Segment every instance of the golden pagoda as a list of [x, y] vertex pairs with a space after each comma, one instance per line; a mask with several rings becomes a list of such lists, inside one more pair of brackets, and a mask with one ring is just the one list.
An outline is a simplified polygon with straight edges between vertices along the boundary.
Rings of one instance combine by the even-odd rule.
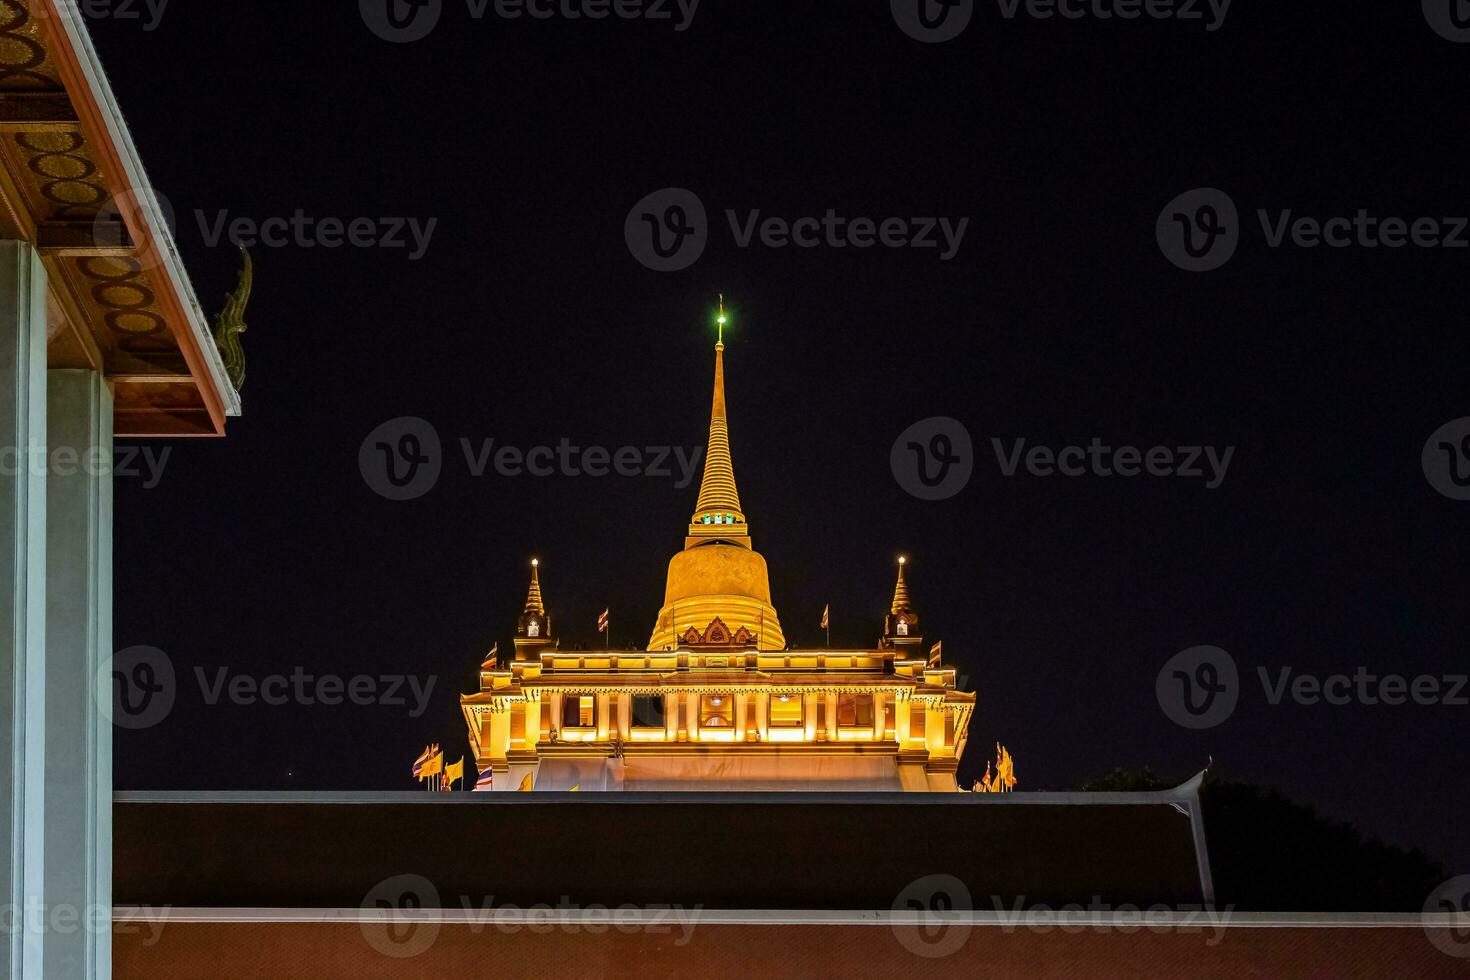
[[726, 409], [722, 307], [707, 452], [700, 491], [682, 549], [670, 559], [664, 600], [645, 650], [561, 651], [542, 593], [539, 562], [533, 560], [528, 596], [516, 629], [513, 660], [503, 665], [494, 651], [481, 667], [479, 692], [460, 697], [482, 789], [498, 791], [958, 791], [955, 774], [975, 704], [975, 694], [956, 690], [955, 670], [939, 663], [939, 644], [926, 651], [905, 578], [905, 559], [899, 559], [896, 588], [875, 649], [789, 649], [772, 601], [765, 559], [754, 549], [732, 469]]

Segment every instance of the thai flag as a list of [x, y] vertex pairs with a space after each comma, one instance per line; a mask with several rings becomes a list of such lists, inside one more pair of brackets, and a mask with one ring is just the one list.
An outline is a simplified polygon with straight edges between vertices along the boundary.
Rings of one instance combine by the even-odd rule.
[[605, 609], [600, 615], [598, 621], [598, 631], [601, 632], [607, 630], [609, 623], [609, 617], [610, 609]]
[[480, 773], [473, 791], [490, 791], [493, 787], [493, 774], [491, 769], [489, 768]]

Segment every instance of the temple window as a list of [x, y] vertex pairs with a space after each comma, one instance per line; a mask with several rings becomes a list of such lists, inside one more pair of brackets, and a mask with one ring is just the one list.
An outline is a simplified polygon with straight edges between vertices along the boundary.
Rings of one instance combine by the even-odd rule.
[[563, 701], [563, 727], [592, 727], [596, 725], [596, 700], [594, 695], [567, 695]]
[[631, 710], [631, 719], [633, 727], [660, 728], [665, 728], [665, 710], [664, 697], [660, 695], [633, 695]]
[[838, 727], [873, 727], [873, 696], [869, 694], [839, 694], [838, 699]]
[[769, 726], [779, 728], [800, 728], [803, 724], [803, 700], [800, 694], [780, 694], [771, 696], [769, 700]]
[[718, 694], [702, 695], [700, 705], [700, 726], [708, 728], [727, 728], [733, 726], [734, 713], [732, 694]]

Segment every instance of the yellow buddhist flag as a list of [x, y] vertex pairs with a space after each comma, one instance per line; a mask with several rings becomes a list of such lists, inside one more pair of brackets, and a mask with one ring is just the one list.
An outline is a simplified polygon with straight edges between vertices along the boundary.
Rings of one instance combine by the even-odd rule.
[[528, 792], [532, 790], [533, 786], [533, 774], [527, 773], [518, 788], [518, 792]]
[[576, 784], [570, 788], [569, 792], [576, 792], [580, 791], [580, 784]]
[[462, 781], [464, 777], [464, 759], [462, 758], [458, 763], [447, 766], [444, 771], [444, 784], [446, 788], [452, 787], [455, 781]]
[[435, 746], [434, 752], [424, 764], [420, 772], [421, 777], [425, 777], [442, 773], [444, 770], [444, 756], [442, 750]]

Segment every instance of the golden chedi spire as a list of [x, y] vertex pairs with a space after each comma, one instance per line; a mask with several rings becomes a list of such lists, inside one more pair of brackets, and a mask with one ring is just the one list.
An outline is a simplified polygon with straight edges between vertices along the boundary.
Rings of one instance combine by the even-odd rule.
[[525, 615], [532, 615], [545, 616], [545, 610], [539, 580], [539, 559], [532, 559], [532, 567], [530, 583], [524, 611]]
[[768, 572], [764, 558], [753, 550], [735, 482], [730, 452], [725, 387], [723, 329], [728, 321], [722, 299], [718, 316], [719, 338], [715, 346], [714, 381], [708, 443], [699, 497], [685, 540], [685, 548], [670, 560], [665, 599], [648, 646], [650, 650], [674, 649], [691, 628], [703, 636], [718, 617], [733, 636], [744, 627], [763, 651], [785, 649], [784, 635], [770, 597]]
[[516, 660], [535, 660], [539, 651], [549, 647], [554, 649], [557, 644], [552, 628], [552, 617], [547, 614], [539, 580], [539, 559], [533, 559], [530, 582], [523, 613], [518, 619], [515, 638]]
[[901, 556], [898, 560], [898, 571], [897, 580], [890, 612], [895, 616], [906, 611], [911, 611], [909, 594], [904, 575], [907, 558]]
[[898, 572], [889, 614], [884, 619], [883, 635], [880, 641], [880, 648], [907, 650], [910, 656], [916, 656], [922, 653], [922, 638], [919, 628], [920, 620], [912, 605], [908, 584], [905, 577], [907, 558], [900, 555], [898, 559]]
[[734, 476], [729, 443], [723, 360], [723, 330], [727, 320], [721, 295], [718, 319], [719, 335], [715, 350], [714, 388], [704, 470], [694, 515], [691, 520], [691, 534], [704, 534], [711, 528], [720, 528], [719, 534], [745, 536], [748, 532]]

